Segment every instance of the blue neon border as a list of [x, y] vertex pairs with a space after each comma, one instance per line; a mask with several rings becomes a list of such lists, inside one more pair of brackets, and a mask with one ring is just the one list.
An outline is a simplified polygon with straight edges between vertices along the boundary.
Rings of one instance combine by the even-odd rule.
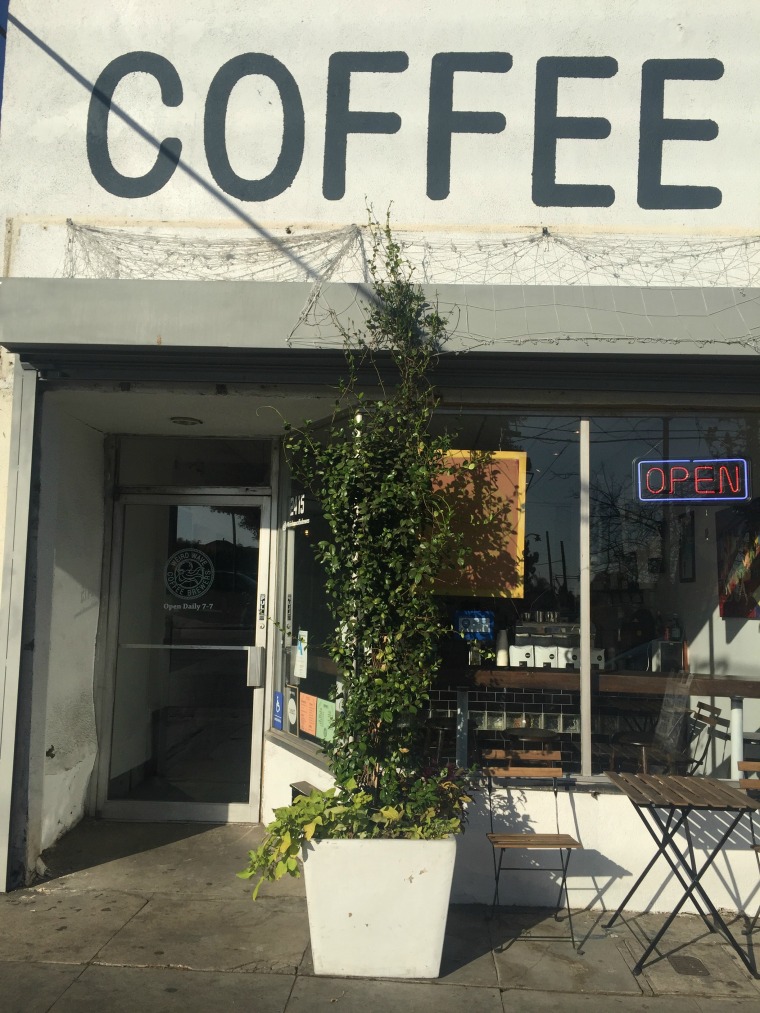
[[[637, 498], [640, 503], [670, 502], [675, 503], [703, 503], [707, 505], [711, 502], [717, 504], [732, 502], [745, 502], [751, 499], [749, 459], [743, 458], [674, 459], [664, 459], [657, 458], [636, 461], [637, 475]], [[704, 496], [696, 497], [658, 497], [643, 498], [641, 493], [642, 485], [642, 466], [648, 464], [667, 464], [676, 463], [683, 464], [718, 463], [741, 463], [744, 467], [744, 476], [746, 495], [708, 498]]]

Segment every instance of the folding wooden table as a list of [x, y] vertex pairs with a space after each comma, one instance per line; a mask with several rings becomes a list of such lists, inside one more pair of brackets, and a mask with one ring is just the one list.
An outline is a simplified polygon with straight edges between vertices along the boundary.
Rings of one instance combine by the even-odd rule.
[[[720, 930], [753, 976], [760, 977], [748, 954], [740, 947], [702, 885], [702, 877], [720, 852], [744, 815], [760, 809], [760, 803], [741, 791], [715, 779], [691, 776], [627, 774], [608, 772], [607, 776], [630, 800], [657, 846], [655, 854], [605, 927], [611, 927], [655, 864], [659, 855], [663, 855], [685, 892], [633, 969], [635, 976], [640, 973], [645, 963], [687, 900], [691, 899], [710, 931]], [[693, 814], [717, 812], [726, 814], [726, 826], [720, 829], [719, 839], [709, 847], [705, 861], [698, 867], [693, 842], [690, 818]], [[676, 836], [681, 829], [684, 834], [686, 847]], [[714, 923], [709, 922], [706, 911], [712, 915]]]

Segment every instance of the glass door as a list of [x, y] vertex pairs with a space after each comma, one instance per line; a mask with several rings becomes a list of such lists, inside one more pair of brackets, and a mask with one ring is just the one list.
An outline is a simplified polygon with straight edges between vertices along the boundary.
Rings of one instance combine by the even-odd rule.
[[113, 675], [108, 770], [100, 779], [101, 812], [117, 818], [258, 821], [267, 613], [269, 500], [261, 497], [127, 497], [122, 505], [120, 539], [115, 579], [118, 607], [110, 647]]

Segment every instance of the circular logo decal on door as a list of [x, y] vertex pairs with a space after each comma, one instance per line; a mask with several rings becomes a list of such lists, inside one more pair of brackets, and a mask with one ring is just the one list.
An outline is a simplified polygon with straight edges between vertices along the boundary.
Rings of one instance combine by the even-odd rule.
[[213, 583], [215, 573], [212, 561], [204, 552], [196, 549], [184, 549], [176, 552], [167, 560], [165, 571], [165, 584], [168, 590], [177, 597], [184, 599], [193, 599], [201, 597], [209, 590]]
[[288, 721], [291, 725], [295, 725], [297, 720], [297, 706], [294, 698], [290, 697], [288, 701], [287, 708]]

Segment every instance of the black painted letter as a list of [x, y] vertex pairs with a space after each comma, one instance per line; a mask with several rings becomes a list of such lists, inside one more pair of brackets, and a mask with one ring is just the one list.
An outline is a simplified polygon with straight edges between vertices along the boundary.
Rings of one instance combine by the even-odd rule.
[[724, 67], [718, 59], [656, 59], [645, 61], [642, 67], [642, 77], [638, 182], [638, 205], [645, 209], [711, 209], [721, 205], [722, 193], [718, 188], [707, 186], [665, 185], [661, 183], [663, 142], [667, 140], [682, 140], [705, 141], [713, 140], [718, 135], [718, 125], [712, 120], [664, 119], [664, 85], [666, 80], [686, 80], [713, 81], [722, 78]]
[[116, 58], [102, 71], [94, 85], [88, 112], [86, 144], [89, 164], [94, 177], [105, 190], [118, 197], [131, 198], [146, 197], [160, 190], [173, 175], [183, 147], [179, 138], [166, 138], [160, 143], [155, 163], [147, 173], [138, 177], [125, 176], [114, 167], [108, 147], [108, 121], [114, 92], [123, 78], [133, 73], [148, 73], [160, 83], [162, 104], [173, 108], [181, 104], [183, 96], [182, 83], [174, 66], [164, 57], [152, 52], [135, 51]]
[[506, 120], [503, 114], [498, 112], [453, 110], [453, 85], [455, 72], [488, 73], [506, 73], [512, 66], [512, 57], [509, 53], [493, 52], [459, 53], [436, 53], [432, 61], [431, 70], [428, 127], [427, 162], [427, 197], [432, 200], [446, 199], [450, 191], [451, 149], [452, 133], [494, 134], [502, 132], [506, 126]]
[[[291, 186], [300, 167], [303, 155], [305, 126], [303, 105], [296, 81], [286, 67], [272, 55], [260, 53], [245, 53], [231, 59], [220, 68], [211, 83], [206, 102], [204, 120], [204, 146], [210, 171], [220, 188], [234, 198], [246, 201], [264, 201], [276, 197]], [[283, 111], [283, 136], [279, 155], [272, 172], [260, 179], [248, 179], [240, 176], [231, 168], [226, 145], [226, 122], [229, 99], [236, 84], [244, 77], [251, 75], [265, 76], [272, 80], [278, 89]]]
[[538, 60], [536, 76], [535, 121], [532, 200], [539, 207], [610, 207], [615, 201], [615, 192], [611, 186], [586, 184], [560, 184], [556, 182], [557, 139], [603, 139], [609, 136], [612, 126], [604, 117], [566, 117], [557, 115], [559, 78], [612, 78], [618, 71], [617, 61], [610, 57], [543, 57]]
[[349, 133], [390, 134], [397, 133], [401, 126], [401, 117], [393, 112], [351, 111], [349, 107], [351, 73], [398, 73], [407, 70], [409, 62], [408, 54], [401, 51], [384, 52], [337, 52], [330, 56], [328, 75], [323, 178], [323, 196], [329, 200], [341, 199], [345, 192], [347, 137]]

